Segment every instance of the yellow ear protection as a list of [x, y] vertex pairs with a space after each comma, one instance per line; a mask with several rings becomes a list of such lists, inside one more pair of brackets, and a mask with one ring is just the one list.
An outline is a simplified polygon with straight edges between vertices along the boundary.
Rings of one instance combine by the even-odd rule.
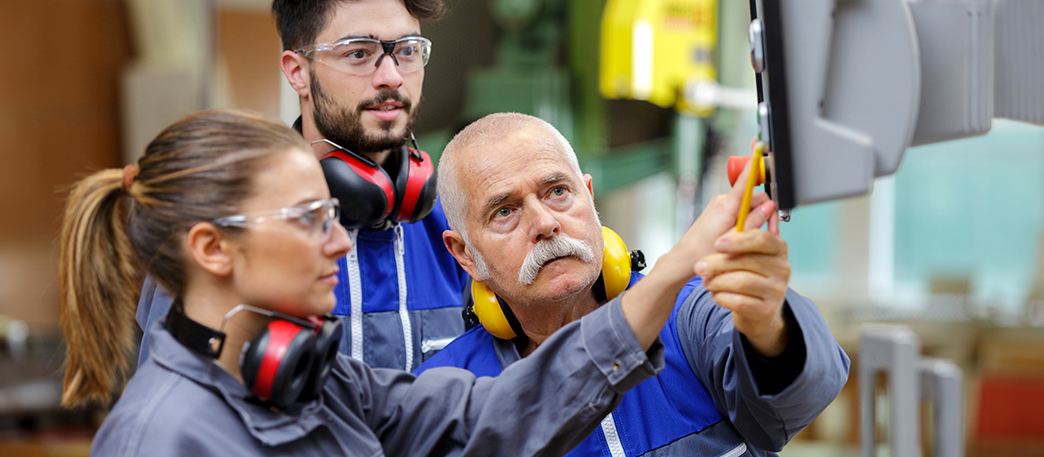
[[[645, 267], [644, 255], [640, 250], [628, 251], [621, 237], [615, 231], [603, 226], [602, 229], [605, 246], [603, 253], [602, 268], [593, 290], [600, 303], [616, 297], [626, 289], [631, 277], [631, 271], [639, 271]], [[484, 282], [472, 281], [472, 296], [474, 303], [463, 311], [465, 322], [469, 328], [481, 323], [488, 332], [498, 338], [510, 340], [524, 334], [521, 326], [507, 304], [488, 287]]]

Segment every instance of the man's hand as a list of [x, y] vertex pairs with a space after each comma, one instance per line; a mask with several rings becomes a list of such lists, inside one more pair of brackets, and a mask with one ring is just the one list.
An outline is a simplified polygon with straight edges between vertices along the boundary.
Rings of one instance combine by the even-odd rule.
[[[714, 242], [720, 237], [730, 231], [734, 232], [742, 202], [745, 183], [754, 161], [748, 161], [748, 165], [737, 179], [736, 184], [728, 193], [715, 196], [671, 251], [667, 253], [657, 261], [656, 266], [669, 265], [678, 269], [678, 278], [686, 282], [691, 278], [693, 265], [699, 260], [716, 252]], [[775, 210], [774, 202], [763, 191], [752, 194], [751, 207], [743, 230], [755, 230], [768, 222], [769, 233], [778, 234], [778, 215]]]
[[[788, 259], [787, 244], [778, 235], [760, 230], [747, 230], [743, 232], [731, 231], [720, 237], [713, 246], [717, 252], [700, 260], [695, 267], [695, 273], [702, 277], [704, 287], [712, 293], [715, 302], [731, 311], [736, 329], [746, 336], [753, 348], [763, 356], [772, 357], [781, 354], [786, 347], [788, 333], [782, 311], [791, 270]], [[775, 208], [770, 202], [760, 206], [758, 210]]]
[[[742, 202], [746, 182], [754, 161], [750, 159], [747, 166], [737, 179], [736, 183], [728, 193], [715, 196], [687, 232], [684, 238], [692, 237], [697, 240], [703, 249], [696, 258], [701, 258], [716, 251], [711, 247], [714, 241], [727, 232], [735, 228]], [[778, 215], [774, 210], [766, 210], [760, 206], [771, 203], [769, 196], [763, 192], [755, 192], [752, 196], [749, 215], [744, 230], [756, 229], [762, 226], [767, 220], [769, 232], [779, 235], [778, 226], [779, 222]], [[764, 210], [759, 214], [755, 214], [758, 209]]]
[[[651, 272], [633, 287], [621, 298], [624, 314], [643, 347], [648, 348], [655, 339], [672, 310], [679, 291], [693, 277], [694, 267], [700, 259], [708, 259], [717, 252], [715, 242], [725, 235], [747, 235], [761, 233], [782, 242], [778, 237], [778, 216], [774, 204], [765, 193], [755, 193], [752, 197], [751, 209], [745, 224], [745, 232], [736, 232], [735, 227], [742, 201], [746, 176], [751, 172], [749, 165], [737, 180], [737, 185], [727, 194], [716, 196], [672, 250], [660, 257]], [[737, 324], [737, 328], [757, 330], [752, 333], [743, 332], [759, 352], [763, 350], [759, 344], [769, 347], [762, 340], [778, 340], [772, 336], [755, 340], [760, 334], [773, 335], [753, 326]], [[736, 267], [726, 263], [719, 272], [724, 273], [737, 273], [741, 278], [750, 273], [732, 272]], [[789, 263], [782, 284], [784, 294], [789, 276]], [[740, 243], [732, 248], [746, 254], [746, 245]], [[757, 229], [767, 222], [769, 227], [769, 233]], [[785, 243], [782, 260], [786, 262]], [[765, 355], [775, 355], [770, 348]], [[780, 351], [786, 346], [784, 337]], [[783, 320], [780, 314], [781, 331]], [[728, 251], [719, 255], [728, 255]]]

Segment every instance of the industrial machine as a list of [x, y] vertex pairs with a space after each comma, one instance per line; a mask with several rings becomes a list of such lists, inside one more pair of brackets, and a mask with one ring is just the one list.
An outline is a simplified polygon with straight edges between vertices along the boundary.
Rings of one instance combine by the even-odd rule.
[[717, 44], [718, 31], [717, 0], [609, 0], [602, 15], [599, 90], [608, 99], [626, 98], [646, 101], [665, 108], [673, 108], [682, 113], [704, 116], [709, 115], [714, 106], [693, 104], [691, 99], [682, 95], [686, 86], [701, 81], [714, 81], [716, 77], [714, 54]]
[[1002, 117], [1044, 125], [1044, 27], [1044, 4], [1038, 0], [947, 0], [925, 1], [897, 0], [751, 0], [751, 60], [758, 78], [760, 138], [767, 144], [768, 189], [786, 218], [795, 206], [869, 193], [874, 178], [894, 174], [907, 147], [983, 134], [990, 130], [992, 117]]

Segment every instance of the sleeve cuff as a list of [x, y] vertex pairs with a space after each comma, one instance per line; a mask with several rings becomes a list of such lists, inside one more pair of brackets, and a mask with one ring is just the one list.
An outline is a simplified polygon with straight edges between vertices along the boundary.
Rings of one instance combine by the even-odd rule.
[[623, 314], [620, 302], [621, 295], [581, 319], [581, 333], [586, 353], [607, 379], [614, 390], [621, 393], [625, 392], [639, 383], [659, 373], [665, 366], [662, 342], [658, 338], [648, 352], [643, 351]]
[[783, 311], [789, 332], [787, 345], [782, 353], [775, 357], [767, 357], [757, 354], [753, 349], [745, 336], [740, 335], [747, 362], [755, 382], [761, 395], [775, 395], [781, 392], [793, 382], [801, 373], [805, 364], [807, 353], [803, 333], [788, 303], [785, 302]]

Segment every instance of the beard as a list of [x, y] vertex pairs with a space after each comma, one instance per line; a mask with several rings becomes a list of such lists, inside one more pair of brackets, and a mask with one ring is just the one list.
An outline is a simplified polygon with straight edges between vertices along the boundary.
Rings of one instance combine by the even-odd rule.
[[[311, 93], [313, 97], [313, 116], [317, 130], [323, 137], [355, 152], [365, 154], [401, 148], [406, 142], [419, 113], [419, 104], [415, 107], [408, 97], [395, 90], [382, 91], [371, 99], [362, 101], [354, 107], [339, 104], [323, 90], [313, 71], [310, 75]], [[402, 131], [394, 131], [395, 121], [380, 121], [375, 131], [367, 132], [361, 123], [361, 117], [367, 107], [384, 102], [392, 99], [400, 104], [408, 119]]]

